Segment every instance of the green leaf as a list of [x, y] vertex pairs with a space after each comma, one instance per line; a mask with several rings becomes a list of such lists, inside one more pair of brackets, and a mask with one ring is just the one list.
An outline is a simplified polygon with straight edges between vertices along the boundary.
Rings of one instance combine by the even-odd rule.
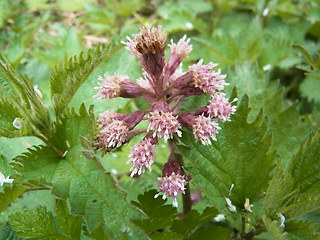
[[16, 232], [17, 236], [24, 238], [39, 239], [39, 240], [44, 239], [53, 239], [66, 240], [70, 238], [59, 230], [56, 225], [51, 212], [48, 212], [45, 207], [40, 206], [34, 210], [26, 210], [22, 213], [18, 212], [13, 215], [9, 216], [9, 221], [11, 226]]
[[[1, 108], [0, 117], [0, 136], [7, 137], [19, 137], [25, 135], [23, 136], [30, 134], [30, 127], [24, 120], [23, 122], [23, 118], [21, 114], [15, 107], [11, 102], [0, 97], [0, 110]], [[15, 118], [16, 120], [16, 126], [15, 128], [13, 124], [15, 120]]]
[[70, 215], [68, 207], [66, 201], [60, 200], [57, 202], [56, 217], [55, 222], [64, 233], [71, 239], [80, 239], [80, 236], [82, 224], [82, 217], [80, 216]]
[[200, 228], [189, 237], [186, 239], [191, 240], [210, 239], [210, 238], [207, 238], [210, 236], [214, 238], [211, 238], [212, 239], [226, 240], [230, 239], [231, 233], [230, 229], [220, 226], [214, 226], [209, 225], [211, 226], [205, 226]]
[[185, 237], [190, 236], [196, 228], [207, 222], [208, 222], [216, 216], [218, 215], [218, 210], [214, 208], [206, 208], [202, 214], [200, 215], [196, 210], [192, 210], [188, 213], [186, 215], [182, 220], [175, 220], [172, 226], [171, 229], [172, 230], [184, 236]]
[[[282, 162], [285, 166], [296, 152], [299, 148], [301, 143], [306, 140], [308, 136], [313, 129], [313, 126], [310, 124], [301, 120], [298, 110], [298, 103], [297, 103], [290, 106], [282, 111], [280, 111], [273, 116], [269, 114], [270, 118], [270, 122], [269, 126], [273, 136], [273, 141], [272, 150], [277, 152], [277, 156]], [[281, 109], [281, 104], [282, 100], [276, 101], [276, 97], [271, 103], [276, 104], [278, 103], [279, 109]]]
[[174, 240], [182, 240], [184, 239], [183, 236], [177, 233], [173, 232], [160, 232], [162, 233], [157, 232], [155, 233], [150, 236], [151, 240], [169, 240], [167, 239]]
[[99, 64], [104, 61], [119, 49], [117, 48], [110, 50], [109, 46], [105, 48], [98, 46], [94, 52], [89, 50], [85, 58], [83, 51], [79, 56], [80, 57], [75, 56], [69, 60], [66, 64], [59, 65], [55, 68], [50, 77], [51, 93], [55, 113], [58, 117], [62, 110], [66, 108], [76, 92], [82, 84], [86, 81], [88, 77]]
[[275, 239], [280, 240], [289, 240], [286, 233], [284, 231], [284, 227], [280, 227], [280, 222], [276, 220], [273, 220], [265, 216], [262, 216], [262, 219], [266, 228], [267, 232]]
[[[128, 233], [131, 239], [143, 239], [144, 235], [130, 222], [130, 219], [139, 217], [141, 214], [131, 205], [125, 199], [125, 194], [115, 186], [115, 184], [109, 174], [105, 174], [100, 168], [95, 159], [87, 159], [82, 153], [82, 148], [78, 145], [68, 150], [64, 158], [59, 157], [56, 152], [47, 147], [37, 148], [20, 160], [24, 167], [22, 171], [24, 179], [36, 179], [44, 177], [48, 183], [52, 182], [53, 186], [52, 193], [70, 201], [71, 213], [84, 215], [87, 225], [88, 231], [90, 232], [97, 229], [102, 223], [109, 239], [119, 239], [124, 232]], [[119, 225], [121, 229], [119, 232]]]
[[153, 198], [157, 194], [156, 190], [152, 190], [147, 192], [142, 195], [138, 196], [139, 203], [137, 202], [133, 202], [131, 203], [140, 209], [148, 216], [148, 219], [134, 220], [133, 219], [133, 223], [142, 228], [145, 232], [149, 234], [155, 231], [167, 228], [171, 225], [173, 221], [176, 217], [176, 209], [170, 205], [164, 205], [167, 201], [160, 198]]
[[[31, 209], [35, 208], [40, 205], [46, 207], [48, 211], [54, 211], [56, 200], [55, 196], [51, 194], [51, 189], [49, 190], [42, 190], [45, 189], [49, 189], [46, 187], [41, 187], [35, 186], [35, 187], [28, 185], [30, 186], [24, 186], [27, 188], [25, 193], [23, 193], [23, 195], [11, 202], [9, 206], [1, 213], [0, 218], [0, 222], [8, 222], [8, 217], [12, 214], [16, 213], [17, 212], [23, 212], [23, 210], [27, 209]], [[38, 189], [40, 190], [35, 190]]]
[[53, 146], [58, 149], [63, 153], [72, 147], [80, 144], [80, 137], [85, 137], [90, 140], [92, 140], [94, 134], [96, 122], [95, 124], [95, 118], [93, 112], [93, 105], [87, 111], [83, 103], [79, 109], [79, 114], [77, 114], [73, 108], [65, 110], [60, 116], [59, 121], [55, 122], [54, 129], [52, 134], [47, 141]]
[[12, 67], [4, 57], [0, 53], [0, 79], [3, 79], [10, 87], [13, 93], [11, 96], [12, 102], [14, 106], [24, 118], [26, 122], [32, 126], [32, 135], [39, 137], [41, 139], [46, 139], [47, 136], [50, 135], [51, 129], [51, 123], [50, 119], [49, 110], [33, 87], [30, 81], [23, 76], [16, 73]]
[[[214, 142], [212, 146], [205, 146], [198, 142], [196, 143], [192, 134], [188, 132], [183, 133], [184, 137], [180, 139], [187, 146], [178, 148], [188, 160], [192, 163], [192, 168], [186, 169], [192, 173], [192, 183], [205, 193], [207, 194], [212, 203], [220, 209], [225, 209], [225, 201], [222, 197], [229, 197], [237, 208], [244, 209], [245, 198], [249, 198], [250, 202], [254, 203], [263, 197], [263, 192], [266, 191], [268, 182], [271, 178], [270, 174], [274, 168], [274, 160], [275, 154], [269, 151], [271, 144], [271, 136], [267, 134], [267, 124], [262, 111], [253, 122], [248, 123], [248, 115], [250, 111], [248, 98], [245, 94], [237, 110], [236, 114], [232, 117], [232, 121], [223, 124], [222, 128], [217, 135], [217, 142]], [[230, 196], [228, 196], [229, 190], [233, 183], [234, 186]]]
[[273, 178], [267, 192], [267, 196], [264, 203], [264, 208], [271, 212], [271, 215], [277, 213], [281, 213], [288, 219], [297, 217], [316, 209], [320, 207], [320, 195], [317, 189], [320, 187], [320, 165], [318, 159], [318, 155], [320, 147], [319, 133], [314, 136], [310, 136], [308, 140], [302, 145], [297, 153], [293, 156], [286, 169], [283, 174], [281, 168], [279, 165], [277, 172]]
[[16, 236], [18, 235], [16, 235], [14, 229], [13, 231], [11, 227], [10, 226], [10, 225], [1, 224], [0, 227], [0, 240], [18, 240], [22, 239]]
[[87, 229], [84, 229], [84, 235], [90, 237], [90, 239], [99, 240], [108, 240], [108, 238], [105, 231], [104, 232], [103, 226], [100, 226], [100, 227], [96, 229], [90, 233], [88, 233]]
[[319, 96], [320, 88], [320, 80], [310, 77], [306, 77], [300, 86], [300, 91], [302, 95], [308, 99], [308, 101], [312, 102], [313, 101], [317, 103], [320, 103], [320, 94]]
[[16, 199], [25, 193], [26, 189], [24, 186], [16, 184], [11, 185], [13, 186], [7, 187], [6, 187], [3, 189], [4, 191], [0, 193], [0, 212], [1, 212], [8, 207], [7, 206], [13, 202]]
[[285, 230], [288, 234], [289, 238], [292, 240], [310, 240], [319, 239], [320, 235], [319, 232], [316, 232], [319, 227], [319, 224], [316, 224], [310, 221], [303, 221], [293, 220], [291, 221], [287, 221], [285, 224]]

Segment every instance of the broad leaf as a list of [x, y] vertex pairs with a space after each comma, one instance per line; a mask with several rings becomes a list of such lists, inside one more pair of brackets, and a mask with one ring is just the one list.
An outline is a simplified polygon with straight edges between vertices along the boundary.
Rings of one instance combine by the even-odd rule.
[[142, 195], [138, 196], [139, 203], [137, 202], [132, 202], [135, 206], [141, 209], [148, 217], [148, 219], [137, 220], [133, 220], [134, 223], [140, 227], [147, 233], [151, 233], [155, 231], [164, 229], [170, 226], [176, 217], [176, 209], [170, 205], [164, 205], [167, 201], [160, 198], [154, 198], [157, 192], [154, 190], [146, 192]]
[[54, 221], [52, 213], [47, 211], [45, 207], [40, 207], [33, 210], [26, 210], [21, 213], [19, 212], [9, 217], [9, 221], [12, 227], [16, 232], [18, 236], [23, 238], [40, 239], [38, 240], [45, 239], [51, 239], [64, 240], [71, 239], [67, 235], [57, 228], [55, 221]]
[[271, 210], [271, 214], [280, 213], [284, 215], [288, 219], [300, 216], [320, 207], [320, 195], [318, 190], [320, 186], [320, 176], [319, 178], [320, 166], [318, 154], [320, 147], [319, 133], [314, 136], [311, 136], [300, 148], [298, 152], [294, 156], [289, 163], [287, 168], [284, 173], [280, 165], [269, 186], [264, 204], [265, 209]]
[[[248, 105], [249, 98], [245, 94], [235, 114], [230, 121], [222, 125], [222, 129], [217, 136], [217, 142], [214, 142], [212, 146], [205, 146], [198, 142], [194, 142], [194, 136], [188, 132], [184, 132], [182, 140], [186, 146], [179, 148], [183, 155], [191, 161], [193, 167], [188, 169], [192, 175], [192, 183], [207, 194], [212, 203], [221, 209], [225, 209], [225, 202], [223, 197], [227, 197], [231, 199], [233, 204], [239, 208], [244, 210], [244, 204], [247, 197], [253, 203], [263, 197], [263, 192], [266, 191], [268, 182], [271, 177], [270, 174], [274, 168], [274, 161], [275, 153], [270, 153], [271, 141], [271, 136], [267, 134], [267, 124], [261, 111], [254, 122], [248, 123], [247, 119], [250, 109]], [[230, 186], [234, 186], [230, 196], [229, 195]]]
[[202, 214], [200, 214], [196, 210], [192, 210], [188, 213], [186, 215], [182, 220], [175, 220], [171, 228], [174, 231], [186, 237], [190, 236], [194, 231], [196, 229], [203, 224], [212, 220], [216, 215], [217, 217], [218, 213], [217, 209], [213, 208], [206, 208]]
[[14, 230], [10, 227], [10, 225], [1, 224], [0, 227], [0, 240], [18, 240], [22, 239], [16, 236], [18, 235], [16, 235]]
[[0, 193], [0, 212], [1, 212], [10, 204], [24, 193], [25, 193], [26, 189], [24, 186], [16, 184], [13, 184], [13, 185], [9, 187], [5, 187], [3, 192]]
[[317, 230], [319, 227], [319, 225], [309, 221], [301, 221], [293, 220], [291, 221], [287, 221], [285, 224], [285, 230], [288, 234], [291, 240], [310, 240], [319, 239], [320, 237], [319, 231], [318, 233]]

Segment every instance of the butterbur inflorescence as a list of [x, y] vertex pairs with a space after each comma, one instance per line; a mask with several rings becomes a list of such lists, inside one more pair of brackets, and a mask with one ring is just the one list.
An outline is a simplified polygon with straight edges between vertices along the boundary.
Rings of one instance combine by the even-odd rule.
[[[165, 142], [170, 141], [172, 153], [163, 168], [162, 178], [158, 178], [158, 187], [164, 198], [173, 197], [173, 203], [177, 207], [177, 196], [184, 193], [190, 177], [186, 175], [181, 165], [181, 161], [175, 158], [178, 151], [171, 146], [177, 144], [177, 139], [182, 136], [182, 126], [193, 132], [196, 141], [200, 141], [203, 145], [208, 145], [217, 140], [216, 135], [220, 129], [218, 122], [230, 121], [230, 116], [235, 113], [236, 109], [222, 91], [227, 84], [225, 80], [226, 75], [221, 74], [221, 70], [212, 70], [218, 66], [211, 62], [204, 66], [202, 59], [189, 67], [187, 72], [183, 72], [181, 65], [182, 61], [192, 50], [192, 45], [189, 44], [190, 40], [185, 36], [175, 44], [172, 39], [169, 45], [171, 52], [166, 63], [164, 58], [166, 37], [161, 26], [157, 27], [142, 27], [139, 34], [134, 34], [132, 39], [127, 37], [128, 42], [122, 42], [131, 53], [136, 56], [143, 69], [143, 78], [139, 78], [136, 83], [132, 81], [125, 75], [99, 76], [98, 93], [94, 96], [100, 99], [109, 99], [117, 97], [132, 98], [144, 98], [150, 105], [150, 109], [129, 114], [121, 114], [109, 111], [100, 114], [97, 121], [99, 126], [95, 146], [100, 149], [108, 151], [129, 141], [138, 134], [147, 133], [141, 142], [135, 144], [131, 149], [128, 162], [132, 164], [131, 170], [131, 176], [140, 175], [147, 169], [151, 171], [156, 155], [155, 148], [158, 143], [158, 139], [162, 138]], [[179, 113], [182, 100], [190, 96], [207, 94], [212, 97], [211, 101], [206, 105], [193, 112]], [[148, 128], [135, 130], [135, 126], [143, 120], [148, 123]]]

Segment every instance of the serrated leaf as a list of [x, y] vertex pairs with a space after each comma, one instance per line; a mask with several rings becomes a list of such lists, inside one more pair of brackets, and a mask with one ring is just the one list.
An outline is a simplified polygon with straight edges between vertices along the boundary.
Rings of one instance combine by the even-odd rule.
[[66, 202], [62, 200], [57, 201], [56, 216], [55, 222], [63, 232], [71, 239], [80, 239], [80, 235], [82, 226], [82, 217], [80, 216], [70, 215], [69, 210]]
[[265, 216], [262, 216], [262, 219], [266, 228], [266, 230], [274, 239], [281, 240], [289, 240], [288, 236], [287, 235], [284, 231], [284, 227], [280, 227], [280, 225], [279, 221], [275, 220], [273, 220]]
[[308, 99], [308, 101], [312, 102], [313, 101], [317, 103], [320, 103], [320, 94], [319, 96], [320, 88], [320, 80], [313, 78], [310, 77], [306, 77], [300, 86], [300, 91], [302, 95]]
[[[187, 240], [192, 240], [209, 239], [226, 240], [230, 239], [231, 233], [230, 229], [220, 226], [216, 226], [212, 225], [214, 226], [205, 226], [200, 228], [189, 237], [188, 236]], [[210, 235], [213, 238], [209, 238]]]
[[25, 193], [26, 189], [24, 186], [16, 184], [11, 185], [13, 186], [7, 187], [6, 187], [3, 189], [4, 191], [0, 193], [0, 212], [1, 212], [8, 207], [7, 206], [13, 202], [13, 201], [19, 197], [24, 193]]
[[16, 232], [17, 236], [25, 238], [30, 238], [35, 240], [37, 239], [42, 240], [40, 239], [46, 240], [44, 239], [51, 240], [49, 239], [66, 240], [70, 238], [62, 232], [58, 230], [53, 217], [52, 213], [47, 211], [45, 207], [40, 206], [34, 210], [26, 210], [22, 213], [19, 212], [9, 216], [9, 221], [11, 226]]
[[20, 114], [25, 120], [32, 128], [32, 135], [36, 136], [41, 139], [45, 141], [47, 136], [50, 135], [51, 129], [51, 123], [50, 118], [49, 111], [48, 107], [44, 104], [43, 100], [33, 87], [30, 81], [26, 77], [22, 75], [18, 75], [12, 67], [4, 57], [0, 53], [0, 78], [4, 81], [10, 86], [13, 93], [11, 96], [11, 101], [14, 105], [14, 108], [18, 110]]
[[75, 146], [80, 144], [80, 137], [85, 137], [92, 140], [95, 129], [95, 118], [93, 112], [93, 105], [87, 111], [83, 103], [79, 109], [79, 114], [77, 114], [73, 108], [65, 110], [63, 114], [61, 114], [59, 120], [55, 123], [53, 132], [48, 141], [51, 145], [58, 149], [63, 153], [68, 150], [68, 148]]
[[318, 233], [317, 230], [319, 228], [319, 224], [316, 224], [310, 221], [303, 221], [293, 220], [291, 221], [287, 221], [285, 224], [285, 230], [288, 234], [290, 240], [310, 240], [319, 239], [320, 237], [319, 231]]
[[153, 234], [150, 237], [151, 240], [169, 240], [167, 239], [174, 240], [182, 240], [184, 239], [182, 235], [179, 234], [174, 232], [163, 232], [161, 233], [157, 232]]
[[139, 202], [133, 202], [131, 203], [140, 209], [148, 216], [148, 219], [134, 220], [133, 219], [133, 223], [140, 227], [148, 234], [158, 230], [164, 229], [170, 226], [172, 222], [176, 217], [176, 209], [169, 205], [164, 205], [167, 201], [160, 198], [153, 198], [158, 193], [154, 190], [146, 192], [142, 195], [139, 195], [138, 198]]
[[102, 226], [100, 226], [100, 227], [96, 229], [90, 233], [87, 232], [87, 229], [84, 229], [84, 235], [90, 237], [90, 239], [99, 240], [108, 240], [108, 238]]
[[[301, 120], [299, 114], [298, 109], [298, 103], [293, 104], [284, 110], [279, 112], [275, 115], [271, 115], [269, 127], [273, 135], [273, 141], [272, 150], [277, 152], [277, 156], [285, 166], [299, 148], [300, 144], [308, 137], [309, 133], [313, 130], [313, 126]], [[279, 104], [281, 107], [281, 100]]]
[[18, 235], [16, 235], [14, 230], [10, 227], [10, 225], [1, 224], [0, 227], [0, 240], [20, 240], [22, 239], [16, 236]]
[[190, 236], [196, 228], [209, 221], [218, 215], [218, 210], [215, 208], [206, 208], [202, 214], [199, 214], [196, 210], [192, 210], [188, 213], [185, 216], [182, 220], [176, 220], [172, 225], [171, 230], [172, 230], [186, 237]]
[[115, 186], [115, 184], [109, 174], [105, 174], [100, 168], [95, 159], [88, 159], [82, 154], [80, 145], [70, 148], [64, 158], [59, 157], [56, 152], [46, 147], [36, 148], [31, 154], [26, 156], [21, 162], [24, 166], [22, 172], [25, 179], [45, 177], [48, 183], [52, 182], [53, 186], [52, 193], [70, 201], [71, 213], [82, 214], [86, 220], [89, 233], [98, 228], [102, 223], [109, 239], [119, 239], [124, 232], [128, 233], [130, 239], [143, 239], [144, 235], [130, 222], [130, 219], [139, 217], [140, 213], [131, 205], [125, 200], [125, 194]]
[[0, 218], [0, 222], [8, 222], [8, 216], [17, 212], [23, 212], [23, 210], [36, 208], [37, 206], [41, 205], [46, 207], [48, 211], [54, 211], [56, 200], [55, 196], [51, 194], [51, 190], [45, 190], [43, 189], [48, 189], [47, 187], [39, 186], [40, 187], [36, 186], [35, 187], [28, 185], [25, 193], [18, 198], [11, 202], [9, 206], [1, 213]]
[[272, 213], [281, 213], [288, 219], [294, 218], [319, 208], [320, 204], [320, 196], [318, 191], [320, 184], [320, 165], [318, 159], [318, 155], [320, 146], [319, 133], [314, 136], [310, 136], [308, 140], [301, 146], [299, 151], [294, 155], [283, 174], [280, 166], [278, 170], [270, 184], [267, 193], [267, 197], [264, 203], [265, 208], [272, 211]]
[[[271, 177], [270, 173], [274, 168], [274, 160], [275, 154], [269, 152], [271, 144], [271, 136], [267, 134], [267, 124], [262, 112], [257, 116], [256, 120], [250, 123], [247, 120], [250, 109], [248, 106], [249, 99], [245, 94], [237, 110], [236, 114], [232, 117], [232, 121], [225, 123], [217, 136], [217, 142], [214, 142], [212, 146], [205, 146], [198, 142], [196, 143], [192, 134], [184, 131], [182, 141], [187, 147], [178, 147], [184, 156], [191, 161], [193, 168], [188, 168], [192, 175], [192, 183], [207, 194], [212, 203], [220, 209], [225, 209], [225, 201], [222, 197], [229, 197], [234, 205], [241, 209], [244, 209], [245, 198], [249, 198], [252, 203], [262, 198], [268, 182]], [[231, 195], [227, 196], [232, 183], [234, 186]]]
[[82, 84], [86, 81], [88, 77], [100, 63], [104, 61], [120, 48], [115, 48], [110, 50], [109, 46], [102, 48], [99, 45], [94, 52], [89, 50], [85, 58], [83, 51], [79, 56], [80, 57], [75, 56], [69, 60], [66, 64], [59, 65], [55, 68], [50, 77], [51, 90], [51, 94], [53, 102], [54, 109], [57, 116], [66, 108], [76, 92]]
[[[30, 134], [30, 126], [27, 125], [23, 119], [23, 118], [20, 112], [14, 106], [11, 102], [0, 97], [0, 110], [1, 108], [0, 115], [0, 136], [7, 137], [19, 137], [21, 136]], [[17, 120], [21, 122], [21, 126], [14, 127], [14, 123], [15, 119], [19, 119], [20, 120]], [[22, 127], [19, 130], [18, 127]]]

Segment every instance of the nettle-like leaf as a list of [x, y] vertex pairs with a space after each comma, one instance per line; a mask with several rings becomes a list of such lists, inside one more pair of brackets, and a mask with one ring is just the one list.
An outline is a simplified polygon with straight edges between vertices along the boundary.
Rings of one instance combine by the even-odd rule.
[[93, 106], [89, 107], [88, 112], [85, 107], [83, 103], [79, 109], [79, 114], [77, 114], [73, 108], [65, 110], [60, 116], [60, 117], [54, 125], [54, 129], [52, 134], [48, 140], [54, 147], [58, 149], [63, 153], [69, 149], [67, 148], [73, 147], [80, 144], [80, 136], [85, 136], [91, 140], [93, 136], [95, 127], [95, 117], [93, 113]]
[[[267, 123], [263, 116], [262, 110], [253, 122], [248, 122], [248, 115], [250, 111], [248, 105], [249, 99], [245, 94], [237, 110], [236, 114], [232, 117], [232, 121], [221, 125], [222, 129], [217, 136], [217, 142], [214, 142], [212, 146], [205, 146], [198, 142], [195, 142], [194, 136], [190, 133], [184, 131], [182, 141], [186, 146], [178, 147], [185, 157], [189, 159], [192, 164], [192, 168], [187, 169], [191, 174], [193, 179], [192, 183], [205, 193], [206, 193], [212, 203], [220, 209], [226, 209], [226, 204], [224, 197], [228, 197], [237, 208], [244, 209], [245, 199], [249, 198], [250, 202], [255, 202], [263, 197], [263, 192], [266, 191], [268, 182], [272, 178], [270, 174], [274, 168], [274, 162], [275, 154], [269, 151], [272, 143], [271, 136], [267, 134]], [[229, 190], [232, 185], [233, 187], [230, 197]]]
[[269, 215], [280, 213], [284, 215], [288, 219], [294, 218], [302, 215], [320, 207], [320, 195], [318, 190], [320, 186], [320, 174], [319, 151], [320, 147], [319, 132], [314, 136], [310, 136], [308, 140], [302, 145], [297, 153], [292, 158], [284, 172], [283, 171], [281, 166], [278, 166], [278, 169], [269, 186], [264, 203], [264, 208], [271, 212]]
[[10, 225], [1, 224], [0, 227], [0, 240], [20, 240], [22, 239], [16, 236], [18, 235], [16, 235], [14, 230], [10, 227]]
[[281, 225], [280, 221], [271, 219], [266, 216], [262, 216], [262, 218], [264, 225], [266, 229], [266, 232], [270, 235], [275, 239], [280, 240], [289, 240], [285, 231], [284, 233], [284, 228], [283, 226], [279, 226]]
[[13, 185], [9, 187], [6, 187], [2, 190], [4, 191], [0, 193], [0, 212], [1, 212], [10, 204], [16, 199], [25, 193], [26, 189], [27, 188], [23, 186], [18, 184], [13, 184]]
[[83, 221], [81, 216], [75, 216], [70, 214], [66, 202], [60, 199], [57, 203], [56, 212], [55, 216], [43, 206], [39, 206], [39, 207], [21, 212], [17, 212], [9, 216], [9, 221], [12, 227], [17, 233], [17, 235], [24, 238], [41, 239], [80, 239], [81, 229]]
[[147, 234], [149, 234], [158, 230], [162, 230], [170, 226], [175, 218], [177, 217], [176, 213], [176, 209], [170, 205], [163, 205], [168, 201], [161, 198], [153, 198], [157, 194], [156, 190], [153, 190], [146, 192], [142, 195], [139, 195], [138, 198], [139, 202], [132, 201], [132, 204], [139, 208], [143, 212], [148, 216], [148, 219], [134, 220], [133, 221], [136, 225], [143, 229]]
[[41, 206], [33, 210], [26, 210], [21, 213], [19, 212], [13, 215], [9, 216], [9, 220], [11, 227], [15, 230], [17, 235], [22, 238], [43, 239], [56, 239], [63, 240], [70, 239], [68, 235], [67, 235], [59, 229], [54, 220], [52, 213], [47, 211], [48, 210], [44, 207]]
[[82, 52], [79, 57], [75, 56], [69, 60], [66, 64], [58, 65], [54, 70], [50, 77], [51, 90], [51, 94], [53, 102], [54, 109], [57, 116], [66, 108], [74, 95], [81, 85], [85, 82], [88, 77], [99, 64], [105, 60], [120, 48], [117, 48], [110, 50], [110, 46], [101, 49], [101, 46], [97, 46], [96, 50], [94, 52], [88, 51], [86, 58]]
[[[1, 108], [0, 115], [0, 136], [7, 137], [16, 137], [25, 136], [29, 134], [30, 134], [30, 128], [23, 119], [22, 115], [16, 107], [8, 100], [0, 97], [0, 110]], [[16, 127], [13, 127], [15, 123]]]
[[211, 220], [216, 216], [218, 215], [218, 210], [215, 208], [206, 208], [202, 214], [199, 214], [199, 212], [195, 210], [192, 210], [188, 213], [186, 215], [182, 220], [175, 220], [171, 228], [173, 231], [178, 233], [186, 237], [190, 236], [197, 228], [203, 224], [210, 221]]
[[[46, 136], [50, 135], [51, 131], [51, 124], [49, 112], [48, 108], [44, 103], [40, 95], [36, 91], [33, 87], [31, 82], [26, 77], [22, 75], [18, 75], [12, 67], [4, 57], [0, 53], [0, 79], [8, 84], [12, 93], [10, 96], [10, 101], [14, 106], [10, 108], [16, 113], [19, 112], [19, 116], [22, 116], [26, 123], [30, 126], [32, 130], [27, 129], [26, 132], [31, 133], [35, 136], [45, 141]], [[9, 110], [7, 106], [6, 110]]]
[[288, 234], [289, 239], [294, 240], [310, 240], [319, 239], [320, 235], [320, 233], [316, 231], [320, 226], [320, 225], [310, 221], [306, 221], [290, 220], [292, 221], [287, 221], [285, 224], [285, 230]]
[[214, 226], [209, 225], [211, 226], [205, 226], [201, 227], [194, 232], [191, 236], [186, 239], [190, 240], [207, 239], [208, 239], [208, 236], [214, 236], [214, 238], [212, 239], [226, 240], [230, 239], [231, 233], [230, 229], [227, 228], [222, 226], [218, 226], [212, 225]]
[[119, 239], [123, 234], [127, 234], [130, 239], [144, 239], [145, 235], [129, 220], [141, 217], [141, 213], [125, 200], [125, 194], [117, 187], [109, 174], [104, 173], [94, 156], [88, 158], [82, 153], [83, 149], [79, 144], [81, 136], [88, 138], [93, 130], [91, 115], [82, 107], [79, 114], [73, 114], [61, 120], [61, 125], [56, 125], [61, 129], [62, 139], [58, 130], [57, 131], [56, 141], [68, 141], [69, 145], [63, 156], [50, 147], [46, 146], [35, 147], [25, 154], [15, 159], [16, 163], [12, 165], [16, 168], [23, 164], [23, 168], [18, 170], [26, 181], [41, 179], [45, 179], [46, 184], [53, 184], [52, 193], [62, 198], [69, 200], [71, 209], [69, 210], [74, 214], [80, 214], [84, 216], [89, 234], [103, 224], [104, 230], [110, 239]]
[[[231, 86], [235, 86], [239, 95], [247, 94], [250, 98], [250, 108], [253, 108], [249, 114], [249, 121], [253, 120], [262, 107], [269, 120], [269, 130], [273, 137], [272, 151], [277, 151], [277, 156], [285, 166], [298, 148], [301, 142], [305, 140], [310, 132], [313, 128], [313, 126], [305, 121], [303, 122], [300, 118], [298, 108], [298, 103], [288, 106], [283, 102], [284, 89], [278, 87], [279, 83], [276, 81], [269, 83], [269, 74], [265, 72], [259, 72], [256, 65], [246, 62], [246, 63], [236, 65], [234, 70], [229, 69], [228, 74]], [[225, 89], [230, 89], [229, 87]]]

